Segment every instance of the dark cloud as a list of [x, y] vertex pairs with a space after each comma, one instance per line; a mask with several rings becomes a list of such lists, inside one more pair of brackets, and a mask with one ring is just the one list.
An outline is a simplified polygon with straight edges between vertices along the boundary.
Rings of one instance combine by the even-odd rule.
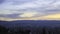
[[12, 18], [16, 18], [19, 17], [17, 16], [21, 14], [13, 14], [3, 15], [0, 14], [0, 17]]
[[0, 4], [4, 2], [6, 0], [0, 0]]

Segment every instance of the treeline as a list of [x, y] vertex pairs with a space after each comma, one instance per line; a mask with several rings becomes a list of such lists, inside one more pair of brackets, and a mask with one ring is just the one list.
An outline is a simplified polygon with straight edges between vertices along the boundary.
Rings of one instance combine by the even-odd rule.
[[0, 34], [30, 34], [30, 30], [27, 30], [26, 28], [26, 30], [22, 28], [16, 28], [18, 29], [14, 28], [15, 29], [11, 28], [13, 29], [8, 29], [3, 26], [0, 25]]

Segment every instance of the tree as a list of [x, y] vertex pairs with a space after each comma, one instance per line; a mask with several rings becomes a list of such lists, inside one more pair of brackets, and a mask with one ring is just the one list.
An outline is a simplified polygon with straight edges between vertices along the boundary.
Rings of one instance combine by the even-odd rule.
[[8, 29], [7, 29], [3, 26], [0, 25], [0, 34], [7, 34], [8, 33]]

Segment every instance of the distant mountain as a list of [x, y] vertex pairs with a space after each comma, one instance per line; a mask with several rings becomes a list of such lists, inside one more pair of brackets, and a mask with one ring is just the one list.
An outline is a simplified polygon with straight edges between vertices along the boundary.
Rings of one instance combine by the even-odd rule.
[[55, 27], [60, 26], [60, 20], [17, 20], [15, 21], [0, 21], [0, 25], [1, 25], [7, 28], [12, 28], [19, 27], [31, 29], [29, 28], [41, 27], [39, 26], [45, 27], [43, 26], [47, 27], [50, 26], [48, 27], [53, 26], [57, 26]]
[[55, 26], [53, 25], [58, 26], [60, 24], [60, 20], [16, 20], [14, 21], [0, 21], [0, 25], [2, 25], [8, 27], [17, 27], [15, 26], [21, 27], [19, 26], [25, 27], [23, 26], [29, 27], [27, 26], [31, 27], [36, 26], [36, 27], [42, 25], [40, 26], [45, 26], [50, 25], [51, 27], [51, 25]]

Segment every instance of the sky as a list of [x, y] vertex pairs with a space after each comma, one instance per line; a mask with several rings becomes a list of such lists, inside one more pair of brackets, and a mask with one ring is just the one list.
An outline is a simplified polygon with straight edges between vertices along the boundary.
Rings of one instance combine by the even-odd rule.
[[[35, 21], [35, 19], [40, 20], [44, 19], [42, 20], [46, 19], [52, 19], [50, 20], [54, 19], [57, 20], [55, 19], [59, 20], [60, 18], [60, 0], [0, 0], [0, 17], [7, 18], [11, 18], [11, 19], [15, 18], [18, 19], [19, 17], [19, 19], [23, 18], [28, 20], [31, 19], [33, 20], [34, 18]], [[42, 19], [42, 17], [43, 17], [43, 18]], [[29, 18], [30, 19], [28, 19], [28, 18]], [[39, 18], [40, 18], [41, 19], [39, 19]], [[33, 19], [32, 19], [32, 18], [33, 18]]]

